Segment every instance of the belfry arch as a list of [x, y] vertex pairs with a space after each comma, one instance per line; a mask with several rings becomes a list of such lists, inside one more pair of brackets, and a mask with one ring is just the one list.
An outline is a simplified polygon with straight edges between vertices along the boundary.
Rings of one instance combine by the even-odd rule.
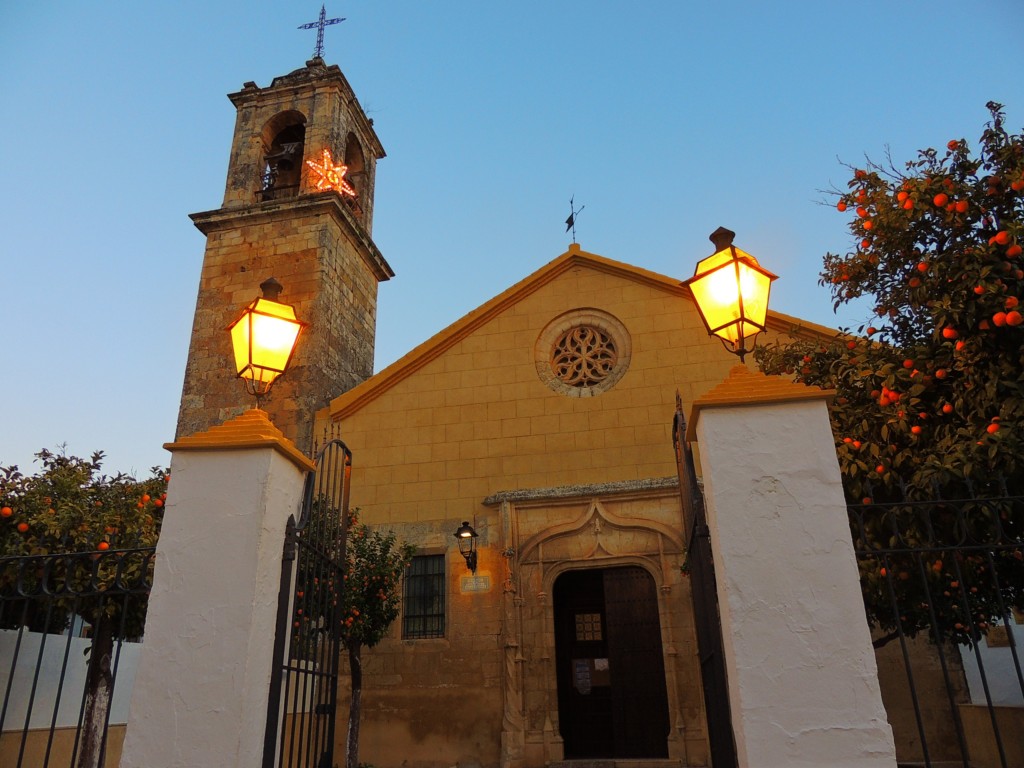
[[295, 110], [287, 110], [276, 115], [265, 124], [261, 132], [261, 138], [263, 150], [263, 163], [261, 192], [264, 200], [296, 196], [300, 190], [303, 159], [305, 152], [305, 115]]

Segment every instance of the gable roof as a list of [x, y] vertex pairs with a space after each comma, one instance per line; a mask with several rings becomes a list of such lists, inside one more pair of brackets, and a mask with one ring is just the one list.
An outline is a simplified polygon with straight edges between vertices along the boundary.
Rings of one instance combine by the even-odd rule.
[[[598, 255], [582, 251], [578, 244], [572, 243], [566, 252], [454, 322], [357, 386], [331, 400], [327, 410], [333, 420], [338, 420], [358, 410], [439, 356], [502, 312], [573, 268], [582, 266], [649, 286], [693, 301], [692, 293], [680, 280]], [[768, 328], [801, 337], [834, 338], [839, 331], [788, 315], [769, 310], [766, 324]]]

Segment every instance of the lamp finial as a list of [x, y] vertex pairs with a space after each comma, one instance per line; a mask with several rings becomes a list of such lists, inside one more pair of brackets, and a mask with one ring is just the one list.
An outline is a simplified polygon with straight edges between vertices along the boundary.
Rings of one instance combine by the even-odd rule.
[[736, 233], [726, 228], [719, 226], [709, 237], [718, 252], [732, 245]]

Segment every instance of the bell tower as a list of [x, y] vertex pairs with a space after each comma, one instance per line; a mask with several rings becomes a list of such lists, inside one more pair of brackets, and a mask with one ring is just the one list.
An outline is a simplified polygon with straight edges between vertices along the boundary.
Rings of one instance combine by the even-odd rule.
[[263, 402], [275, 424], [304, 451], [311, 447], [314, 414], [333, 398], [372, 375], [378, 283], [395, 275], [371, 239], [376, 161], [386, 154], [341, 69], [315, 57], [302, 68], [275, 79], [264, 89], [251, 82], [229, 96], [237, 111], [224, 199], [220, 209], [190, 215], [196, 226], [207, 238], [177, 426], [178, 438], [220, 424], [254, 404], [234, 373], [227, 327], [259, 292], [259, 284], [273, 276], [283, 285], [280, 301], [294, 305], [298, 318], [309, 324], [300, 337], [290, 367]]

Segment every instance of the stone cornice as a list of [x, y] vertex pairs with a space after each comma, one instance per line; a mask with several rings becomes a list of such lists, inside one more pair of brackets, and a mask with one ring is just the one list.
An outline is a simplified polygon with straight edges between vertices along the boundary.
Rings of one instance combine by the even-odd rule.
[[630, 494], [645, 494], [654, 491], [674, 490], [678, 488], [678, 477], [665, 477], [636, 480], [620, 481], [541, 488], [500, 491], [485, 498], [482, 503], [486, 506], [495, 506], [505, 502], [534, 502], [597, 497], [619, 496]]
[[342, 202], [339, 195], [331, 193], [318, 193], [230, 208], [225, 208], [190, 214], [193, 223], [205, 235], [226, 230], [298, 216], [330, 215], [358, 246], [361, 254], [378, 281], [386, 281], [395, 274], [368, 234]]
[[313, 471], [315, 467], [314, 463], [297, 449], [270, 420], [266, 412], [255, 409], [250, 410], [222, 424], [164, 445], [168, 451], [217, 451], [263, 449], [273, 449], [280, 453], [302, 471]]

